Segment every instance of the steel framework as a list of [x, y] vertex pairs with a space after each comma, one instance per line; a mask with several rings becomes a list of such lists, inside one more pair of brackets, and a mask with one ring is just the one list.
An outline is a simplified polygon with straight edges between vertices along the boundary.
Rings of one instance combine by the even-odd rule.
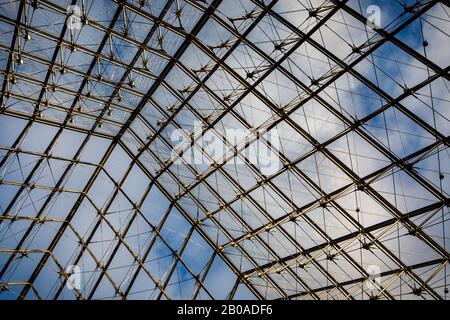
[[[7, 0], [0, 3], [0, 51], [2, 94], [0, 101], [0, 299], [447, 299], [449, 275], [450, 105], [449, 73], [450, 31], [450, 2], [433, 0], [138, 0]], [[258, 142], [275, 152], [281, 165], [275, 173], [267, 175], [245, 153]], [[199, 141], [209, 132], [226, 147], [225, 161], [219, 162]], [[194, 164], [182, 155], [193, 149], [200, 150], [208, 161]], [[239, 141], [230, 141], [223, 132], [227, 129], [245, 129], [248, 134]], [[190, 143], [179, 151], [173, 132], [183, 132]], [[280, 144], [274, 145], [268, 135], [276, 131]]]

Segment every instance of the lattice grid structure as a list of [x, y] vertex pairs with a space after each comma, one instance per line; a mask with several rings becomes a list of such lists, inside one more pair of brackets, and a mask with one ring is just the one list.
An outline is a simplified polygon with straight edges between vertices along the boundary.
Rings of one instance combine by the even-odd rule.
[[[0, 299], [448, 299], [449, 274], [450, 106], [449, 71], [450, 33], [450, 1], [424, 0], [125, 0], [4, 0], [0, 2], [0, 62], [2, 93], [0, 100]], [[244, 153], [257, 142], [276, 152], [281, 167], [267, 175]], [[174, 132], [184, 132], [192, 149], [200, 150], [208, 161], [196, 164], [181, 156], [174, 159]], [[220, 162], [198, 141], [206, 133], [216, 136], [226, 148], [226, 162]], [[248, 134], [239, 141], [229, 141], [223, 131], [244, 128]], [[280, 143], [274, 145], [267, 137], [276, 131]], [[369, 13], [378, 15], [379, 21], [369, 19]]]

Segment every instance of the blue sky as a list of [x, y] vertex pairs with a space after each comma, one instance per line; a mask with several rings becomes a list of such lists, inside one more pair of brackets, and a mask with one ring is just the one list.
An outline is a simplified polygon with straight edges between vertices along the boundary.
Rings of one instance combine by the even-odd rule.
[[[111, 154], [55, 249], [56, 260], [64, 267], [73, 263], [80, 249], [78, 235], [85, 241], [106, 205], [105, 217], [78, 262], [83, 272], [83, 294], [88, 294], [99, 274], [91, 253], [105, 264], [118, 242], [116, 234], [122, 232], [139, 205], [140, 209], [125, 237], [128, 248], [122, 243], [108, 270], [112, 280], [124, 290], [138, 267], [133, 255], [143, 256], [154, 236], [156, 241], [144, 263], [150, 274], [140, 270], [130, 292], [130, 298], [157, 298], [153, 281], [167, 284], [166, 294], [173, 299], [190, 298], [195, 291], [194, 275], [202, 275], [211, 258], [212, 263], [204, 282], [208, 292], [200, 289], [199, 298], [225, 299], [237, 279], [232, 270], [197, 231], [193, 231], [181, 256], [186, 265], [174, 259], [173, 252], [180, 250], [192, 227], [177, 207], [172, 207], [166, 220], [161, 224], [164, 215], [169, 210], [170, 200], [155, 184], [143, 199], [151, 182], [144, 170], [155, 176], [160, 167], [154, 156], [165, 160], [171, 155], [171, 132], [180, 128], [191, 130], [198, 113], [215, 119], [224, 109], [223, 97], [230, 93], [240, 98], [243, 84], [225, 67], [220, 67], [177, 115], [174, 124], [167, 125], [140, 158], [142, 166], [133, 165], [128, 176], [124, 176], [132, 160], [129, 153], [136, 155], [141, 145], [170, 115], [169, 106], [177, 106], [190, 94], [182, 91], [197, 84], [187, 72], [215, 63], [192, 43], [180, 60], [154, 93]], [[63, 192], [57, 193], [40, 216], [57, 220], [36, 225], [22, 248], [46, 249], [71, 209], [117, 133], [138, 106], [183, 40], [176, 30], [161, 28], [155, 33], [120, 91], [112, 100], [111, 114], [103, 116], [102, 127], [94, 123], [138, 50], [136, 43], [141, 43], [153, 25], [146, 17], [127, 10], [126, 18], [120, 17], [114, 29], [120, 33], [126, 25], [130, 26], [132, 42], [115, 35], [107, 42], [78, 103], [72, 129], [91, 130], [95, 133], [84, 146], [85, 132], [65, 129], [49, 152], [54, 158], [42, 162], [32, 180], [39, 188], [26, 188], [12, 205], [12, 199], [57, 132], [57, 128], [34, 121], [19, 144], [21, 152], [9, 156], [0, 169], [0, 214], [12, 216], [35, 217], [70, 162], [61, 158], [72, 158], [82, 145], [81, 153], [63, 184]], [[294, 208], [316, 201], [320, 195], [311, 185], [308, 178], [329, 194], [353, 182], [351, 178], [324, 156], [316, 153], [305, 158], [298, 166], [300, 173], [287, 172], [275, 179], [272, 186], [259, 187], [250, 193], [257, 203], [246, 198], [235, 200], [231, 208], [220, 210], [221, 201], [234, 199], [237, 189], [226, 175], [232, 176], [246, 191], [255, 185], [260, 174], [245, 166], [229, 166], [207, 178], [208, 187], [198, 186], [178, 202], [192, 221], [205, 218], [208, 211], [217, 211], [216, 217], [233, 237], [247, 234], [243, 221], [254, 230], [274, 219], [289, 215]], [[392, 43], [386, 43], [354, 68], [355, 73], [343, 75], [318, 95], [351, 121], [366, 117], [388, 102], [356, 78], [356, 72], [394, 98], [434, 74], [425, 65]], [[28, 122], [12, 115], [27, 117], [35, 110], [33, 100], [39, 97], [48, 67], [41, 59], [50, 59], [55, 50], [54, 38], [61, 34], [64, 17], [45, 6], [31, 14], [32, 40], [23, 42], [24, 64], [14, 64], [19, 82], [11, 87], [12, 97], [3, 99], [8, 112], [0, 114], [0, 162]], [[357, 230], [336, 211], [312, 207], [297, 224], [289, 221], [283, 223], [287, 233], [263, 232], [259, 241], [244, 240], [242, 244], [248, 255], [229, 245], [224, 254], [241, 272], [299, 251], [285, 234], [297, 239], [306, 249], [327, 242], [316, 228], [324, 230], [334, 238]], [[76, 33], [76, 44], [86, 48], [72, 52], [66, 47], [58, 53], [57, 62], [63, 61], [69, 72], [56, 68], [50, 80], [64, 89], [44, 93], [50, 104], [42, 112], [42, 119], [60, 123], [65, 119], [83, 79], [104, 34], [101, 26], [86, 25]], [[262, 127], [277, 120], [267, 103], [286, 107], [304, 96], [306, 91], [276, 70], [257, 86], [258, 92], [245, 97], [215, 125], [218, 130], [243, 127], [237, 117], [242, 117], [254, 127]], [[395, 157], [402, 158], [435, 142], [435, 137], [396, 108], [392, 107], [363, 124], [361, 129]], [[442, 5], [436, 5], [420, 20], [413, 22], [395, 37], [440, 68], [448, 67], [449, 36], [444, 32], [449, 22]], [[251, 68], [262, 72], [269, 66], [264, 54], [277, 61], [282, 54], [270, 52], [275, 40], [296, 38], [286, 25], [267, 17], [247, 36], [262, 52], [258, 53], [242, 43], [224, 62], [243, 79]], [[357, 57], [349, 54], [349, 44], [361, 45], [380, 36], [341, 10], [312, 38], [347, 64]], [[447, 79], [440, 78], [400, 103], [442, 135], [449, 136], [450, 98]], [[390, 173], [373, 183], [374, 189], [404, 214], [440, 200], [404, 172]], [[329, 150], [358, 175], [362, 177], [392, 163], [358, 134], [350, 132], [328, 146]], [[315, 99], [290, 114], [290, 118], [311, 137], [323, 143], [345, 130], [347, 126]], [[304, 43], [281, 65], [308, 86], [312, 79], [326, 75], [335, 64], [309, 43]], [[449, 179], [440, 179], [439, 174], [450, 175], [449, 149], [443, 148], [416, 163], [417, 169], [426, 181], [448, 198]], [[390, 213], [356, 191], [337, 198], [341, 205], [357, 219], [364, 213], [362, 225], [369, 226], [389, 218]], [[437, 258], [436, 252], [405, 232], [404, 226], [398, 226], [401, 242], [395, 243], [385, 236], [386, 245], [409, 264]], [[381, 10], [382, 26], [391, 32], [410, 15], [399, 16], [403, 11], [398, 1], [350, 0], [348, 6], [364, 15], [368, 5], [378, 5]], [[281, 151], [291, 162], [313, 150], [313, 145], [297, 133], [290, 124], [283, 122], [276, 126], [281, 136]], [[284, 19], [306, 32], [316, 23], [309, 25], [304, 1], [283, 0], [273, 8]], [[17, 1], [0, 5], [0, 69], [7, 69], [7, 49], [12, 39], [12, 29], [6, 18], [17, 16]], [[0, 281], [26, 282], [43, 254], [31, 253], [16, 259]], [[0, 249], [14, 249], [31, 221], [0, 221]], [[34, 284], [45, 299], [51, 298], [58, 286], [58, 265], [50, 258]], [[235, 36], [216, 21], [210, 20], [197, 36], [198, 41], [207, 46], [219, 45]], [[116, 12], [118, 6], [112, 1], [88, 1], [88, 17], [106, 27]], [[229, 0], [219, 6], [216, 14], [231, 26], [230, 17], [238, 18], [256, 7], [250, 0], [232, 4]], [[211, 170], [209, 165], [185, 164], [171, 166], [173, 175], [187, 185], [195, 181], [194, 169], [201, 173]], [[443, 208], [439, 228], [430, 222], [426, 232], [448, 252], [448, 213]], [[395, 266], [390, 260], [354, 248], [351, 254], [363, 267], [377, 262], [387, 270]], [[201, 10], [180, 0], [184, 14], [180, 20], [185, 32], [190, 32], [201, 15]], [[229, 242], [229, 236], [209, 219], [199, 226], [217, 246]], [[165, 172], [157, 181], [172, 197], [181, 192], [174, 177]], [[93, 298], [115, 298], [112, 282], [103, 276]], [[276, 298], [280, 295], [264, 278], [253, 277], [252, 281], [266, 298]], [[271, 274], [288, 293], [302, 288], [286, 274], [280, 275], [270, 269]], [[313, 266], [307, 275], [298, 270], [313, 287], [324, 275]], [[154, 1], [143, 9], [154, 17], [160, 14], [165, 1]], [[163, 20], [178, 27], [175, 2]], [[236, 293], [236, 298], [256, 298], [242, 283]], [[347, 279], [346, 269], [335, 266], [329, 272], [337, 279]], [[59, 298], [74, 298], [74, 293], [65, 288]], [[0, 294], [0, 299], [11, 299], [16, 296], [11, 292]], [[4, 253], [0, 255], [0, 269], [10, 256]], [[64, 9], [70, 1], [52, 1]], [[246, 20], [236, 27], [241, 32], [248, 26]], [[446, 268], [436, 287], [447, 279]], [[176, 263], [172, 278], [167, 279], [168, 271]], [[51, 34], [48, 38], [38, 35], [40, 29]], [[287, 197], [280, 197], [275, 191], [278, 186]], [[114, 193], [116, 183], [122, 183], [121, 191]], [[227, 50], [214, 50], [221, 58]], [[149, 63], [146, 71], [143, 63], [147, 56]], [[318, 227], [312, 228], [307, 221], [314, 221]], [[322, 263], [324, 253], [320, 251], [318, 260]], [[310, 1], [316, 6], [324, 1]], [[408, 6], [416, 1], [402, 1]], [[27, 298], [34, 298], [31, 290]], [[112, 60], [110, 46], [114, 47]]]

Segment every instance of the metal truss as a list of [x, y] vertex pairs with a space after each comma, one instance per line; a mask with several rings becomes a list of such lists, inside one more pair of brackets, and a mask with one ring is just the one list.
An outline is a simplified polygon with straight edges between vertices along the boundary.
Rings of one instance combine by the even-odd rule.
[[[19, 0], [0, 3], [0, 50], [2, 93], [0, 100], [0, 299], [448, 299], [449, 274], [450, 102], [448, 51], [450, 47], [450, 1], [286, 0], [75, 0], [69, 1]], [[258, 143], [276, 154], [280, 167], [268, 175], [247, 154]], [[201, 141], [208, 134], [216, 137], [226, 149], [222, 162]], [[205, 161], [199, 164], [183, 156], [193, 150], [200, 151]], [[230, 128], [247, 133], [236, 142], [223, 133]], [[180, 148], [173, 134], [181, 132], [189, 143]], [[276, 132], [279, 144], [270, 140], [270, 134]]]

